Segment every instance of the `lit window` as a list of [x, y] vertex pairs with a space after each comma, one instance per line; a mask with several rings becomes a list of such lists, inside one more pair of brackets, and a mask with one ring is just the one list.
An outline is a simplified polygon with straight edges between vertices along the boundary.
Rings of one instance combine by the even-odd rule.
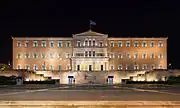
[[38, 42], [36, 41], [33, 42], [33, 47], [38, 47]]
[[139, 66], [138, 65], [134, 65], [134, 70], [139, 70]]
[[58, 47], [62, 47], [62, 42], [60, 41], [58, 41]]
[[138, 42], [134, 42], [134, 47], [138, 47]]
[[148, 57], [147, 56], [145, 52], [142, 54], [142, 58], [144, 59]]
[[119, 65], [118, 68], [118, 70], [122, 70], [122, 65]]
[[118, 42], [118, 47], [122, 47], [123, 45], [121, 41]]
[[150, 58], [155, 58], [154, 53], [151, 53], [150, 56]]
[[34, 58], [38, 58], [38, 53], [36, 52], [34, 52]]
[[42, 41], [41, 45], [42, 47], [46, 47], [46, 41]]
[[114, 70], [114, 66], [112, 64], [111, 66], [111, 70]]
[[19, 47], [21, 46], [21, 42], [19, 40], [17, 43], [18, 48]]
[[114, 47], [114, 42], [112, 40], [111, 45], [111, 47]]
[[163, 47], [163, 43], [160, 41], [158, 44], [159, 47]]
[[29, 42], [27, 40], [25, 43], [25, 47], [28, 47]]
[[50, 43], [50, 47], [54, 47], [54, 42], [52, 40]]
[[159, 53], [158, 58], [161, 58], [159, 59], [163, 58], [163, 54], [161, 53]]
[[146, 42], [142, 42], [142, 47], [147, 47], [147, 43]]
[[131, 57], [130, 53], [127, 53], [127, 57], [130, 58], [131, 58]]
[[66, 42], [66, 47], [70, 47], [70, 42]]
[[138, 53], [136, 53], [138, 52], [134, 53], [134, 58], [138, 58]]
[[42, 54], [42, 57], [43, 59], [46, 58], [46, 55], [44, 51]]
[[127, 41], [126, 43], [126, 47], [130, 47], [130, 41]]
[[154, 47], [154, 42], [150, 42], [150, 47]]

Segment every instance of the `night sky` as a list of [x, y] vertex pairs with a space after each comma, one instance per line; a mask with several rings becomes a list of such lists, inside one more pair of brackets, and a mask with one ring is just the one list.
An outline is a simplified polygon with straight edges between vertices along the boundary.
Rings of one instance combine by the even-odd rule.
[[12, 41], [11, 36], [21, 36], [38, 37], [47, 36], [58, 37], [56, 36], [65, 37], [70, 37], [74, 34], [86, 31], [89, 29], [89, 20], [95, 21], [97, 25], [92, 27], [94, 31], [107, 34], [111, 37], [168, 37], [168, 63], [171, 62], [174, 68], [180, 68], [180, 53], [178, 52], [180, 40], [177, 39], [180, 35], [180, 12], [179, 3], [168, 2], [168, 0], [153, 0], [156, 2], [145, 0], [131, 0], [133, 1], [124, 0], [118, 3], [108, 3], [104, 1], [98, 2], [89, 1], [85, 2], [60, 2], [61, 0], [53, 1], [55, 0], [11, 0], [13, 1], [3, 0], [7, 2], [0, 3], [0, 45], [1, 50], [0, 63], [6, 63], [10, 60], [12, 60]]

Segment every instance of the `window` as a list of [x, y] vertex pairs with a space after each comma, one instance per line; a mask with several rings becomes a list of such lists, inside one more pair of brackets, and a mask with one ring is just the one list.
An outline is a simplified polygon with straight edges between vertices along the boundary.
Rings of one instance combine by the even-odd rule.
[[60, 72], [61, 68], [61, 65], [58, 65], [58, 69]]
[[30, 70], [30, 65], [26, 65], [26, 69], [29, 70]]
[[41, 45], [42, 47], [46, 47], [46, 41], [42, 41]]
[[85, 46], [88, 46], [88, 42], [89, 41], [85, 40]]
[[138, 42], [134, 42], [134, 47], [138, 47]]
[[150, 56], [150, 58], [155, 58], [154, 53], [151, 53]]
[[103, 65], [100, 65], [100, 68], [102, 72], [103, 70]]
[[146, 42], [142, 42], [142, 47], [147, 47], [147, 43]]
[[121, 41], [118, 42], [118, 47], [122, 47], [123, 45]]
[[77, 47], [80, 47], [81, 45], [80, 41], [77, 41]]
[[110, 58], [114, 58], [114, 54], [110, 54]]
[[42, 54], [42, 57], [43, 59], [46, 58], [46, 55], [44, 51]]
[[142, 65], [142, 70], [146, 70], [147, 69], [147, 65], [145, 64]]
[[58, 57], [59, 58], [61, 58], [61, 54], [59, 52]]
[[34, 52], [34, 58], [38, 58], [38, 53], [36, 52]]
[[25, 43], [25, 47], [28, 47], [29, 42], [27, 40]]
[[126, 70], [129, 70], [129, 65], [126, 65]]
[[54, 69], [53, 65], [50, 65], [50, 70], [53, 71]]
[[50, 59], [53, 59], [54, 57], [53, 53], [51, 51], [49, 54]]
[[138, 65], [134, 65], [134, 70], [139, 70], [139, 66]]
[[154, 42], [152, 42], [154, 41], [150, 42], [150, 47], [154, 47]]
[[19, 65], [18, 63], [17, 69], [21, 69], [20, 63]]
[[118, 58], [122, 59], [123, 57], [123, 55], [122, 54], [118, 54]]
[[60, 41], [58, 41], [58, 47], [62, 47], [62, 42]]
[[66, 42], [66, 47], [70, 47], [70, 42]]
[[122, 65], [118, 65], [118, 70], [122, 70]]
[[93, 40], [93, 46], [95, 46], [95, 40]]
[[50, 47], [54, 47], [54, 42], [52, 40], [50, 43]]
[[30, 57], [29, 53], [25, 53], [25, 58], [30, 58]]
[[88, 52], [86, 50], [85, 52], [85, 57], [89, 56], [88, 55]]
[[95, 57], [95, 51], [93, 51], [93, 57]]
[[127, 53], [127, 57], [130, 58], [131, 58], [131, 57], [130, 53]]
[[114, 42], [112, 41], [110, 45], [112, 46], [110, 47], [114, 47]]
[[35, 63], [33, 69], [36, 70], [38, 70], [38, 68], [36, 64]]
[[19, 59], [21, 58], [21, 54], [19, 52], [17, 55], [18, 60]]
[[142, 54], [142, 58], [145, 59], [147, 56], [145, 52]]
[[112, 64], [111, 66], [111, 70], [114, 70], [114, 66]]
[[89, 46], [91, 46], [91, 40], [89, 40]]
[[44, 63], [42, 66], [42, 70], [45, 71], [46, 69], [46, 65]]
[[66, 70], [70, 70], [70, 66], [68, 64], [66, 67]]
[[38, 47], [38, 42], [36, 41], [33, 42], [33, 47]]
[[80, 65], [77, 65], [77, 71], [80, 71]]
[[100, 45], [101, 48], [103, 46], [103, 42], [101, 40]]
[[21, 42], [19, 40], [17, 43], [18, 48], [19, 47], [21, 47]]
[[130, 47], [130, 41], [127, 41], [126, 43], [126, 47]]
[[153, 63], [151, 66], [152, 69], [155, 69], [155, 65]]
[[158, 43], [158, 47], [163, 47], [163, 43], [161, 41]]
[[162, 69], [162, 65], [160, 63], [158, 67], [160, 68], [158, 69]]
[[135, 51], [134, 56], [135, 59], [138, 58], [138, 53], [136, 52]]
[[66, 55], [66, 58], [70, 58], [70, 54], [68, 52]]
[[91, 51], [89, 51], [89, 57], [91, 57]]
[[163, 54], [161, 53], [159, 53], [158, 57], [159, 59], [163, 58]]

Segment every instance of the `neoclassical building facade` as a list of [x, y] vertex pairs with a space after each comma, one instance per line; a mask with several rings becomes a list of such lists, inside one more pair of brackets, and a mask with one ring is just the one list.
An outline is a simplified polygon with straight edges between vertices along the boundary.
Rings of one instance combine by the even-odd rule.
[[129, 38], [119, 37], [113, 38], [105, 34], [95, 32], [91, 30], [78, 34], [74, 34], [70, 37], [12, 37], [13, 41], [13, 69], [24, 69], [42, 71], [40, 70], [47, 71], [45, 70], [51, 71], [66, 72], [73, 71], [71, 72], [77, 71], [82, 72], [87, 71], [91, 72], [91, 71], [95, 72], [104, 71], [108, 72], [109, 71], [135, 71], [142, 70], [163, 69], [167, 69], [167, 37], [155, 38], [135, 38], [131, 37]]

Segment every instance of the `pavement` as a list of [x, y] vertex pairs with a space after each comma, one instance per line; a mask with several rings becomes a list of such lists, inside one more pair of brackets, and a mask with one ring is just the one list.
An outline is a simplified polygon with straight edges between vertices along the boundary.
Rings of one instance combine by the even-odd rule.
[[149, 85], [145, 84], [139, 85], [134, 84], [136, 85], [125, 85], [105, 86], [89, 86], [79, 85], [71, 87], [66, 85], [62, 86], [50, 85], [32, 85], [12, 86], [0, 86], [0, 100], [3, 101], [55, 101], [180, 101], [180, 85]]

